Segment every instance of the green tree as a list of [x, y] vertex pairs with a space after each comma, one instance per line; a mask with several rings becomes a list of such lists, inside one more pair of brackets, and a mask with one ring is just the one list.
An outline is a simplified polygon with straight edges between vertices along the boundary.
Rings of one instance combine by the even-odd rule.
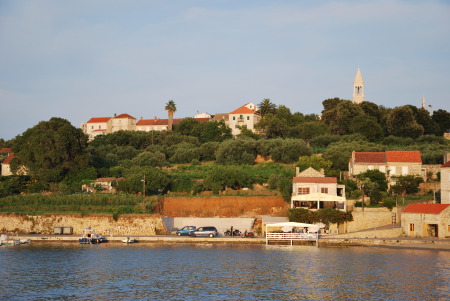
[[231, 129], [227, 126], [223, 120], [219, 121], [213, 121], [203, 122], [198, 124], [194, 127], [192, 131], [192, 135], [198, 138], [201, 143], [210, 142], [214, 141], [219, 142], [232, 138]]
[[265, 98], [258, 106], [259, 107], [258, 112], [261, 116], [262, 117], [266, 116], [268, 114], [275, 114], [277, 110], [277, 106], [273, 103], [271, 102], [269, 98]]
[[289, 137], [310, 140], [316, 137], [324, 135], [328, 135], [331, 134], [329, 127], [325, 124], [321, 122], [314, 121], [312, 122], [306, 122], [298, 124], [290, 129], [289, 136]]
[[216, 162], [219, 164], [228, 164], [226, 165], [235, 164], [246, 164], [250, 165], [254, 164], [256, 157], [256, 144], [255, 140], [248, 138], [245, 139], [241, 138], [239, 139], [227, 140], [221, 143], [217, 150], [215, 154], [216, 158]]
[[183, 135], [192, 135], [195, 127], [200, 123], [194, 118], [184, 118], [184, 119], [180, 121], [181, 122], [174, 126], [174, 131], [181, 133]]
[[432, 119], [438, 124], [439, 128], [437, 135], [443, 135], [446, 131], [450, 130], [450, 112], [447, 111], [442, 109], [433, 112]]
[[379, 141], [383, 136], [383, 130], [377, 121], [375, 117], [364, 115], [360, 115], [354, 117], [351, 121], [349, 129], [351, 133], [359, 133], [365, 136], [368, 140], [372, 142]]
[[439, 133], [439, 126], [432, 118], [427, 110], [423, 108], [419, 108], [421, 109], [417, 109], [414, 113], [414, 116], [417, 123], [421, 125], [424, 129], [424, 135], [435, 135]]
[[53, 117], [48, 121], [42, 121], [32, 128], [28, 129], [21, 135], [16, 138], [12, 147], [17, 159], [13, 168], [17, 169], [24, 165], [29, 174], [36, 179], [48, 182], [58, 182], [62, 180], [69, 171], [88, 167], [89, 163], [89, 157], [86, 151], [87, 143], [87, 137], [81, 130], [74, 127], [65, 119]]
[[177, 109], [176, 106], [175, 102], [173, 100], [169, 100], [166, 104], [165, 106], [165, 110], [168, 111], [168, 131], [170, 131], [172, 130], [173, 120], [173, 116]]
[[384, 146], [366, 142], [360, 141], [356, 141], [352, 142], [336, 142], [329, 145], [326, 151], [323, 155], [324, 158], [333, 162], [333, 168], [339, 170], [348, 170], [348, 163], [352, 153], [352, 151], [384, 151], [386, 150]]
[[417, 123], [414, 118], [413, 112], [411, 108], [407, 106], [401, 106], [403, 107], [398, 107], [392, 110], [387, 119], [386, 123], [388, 132], [392, 135], [402, 137], [407, 137], [416, 138], [423, 134], [424, 130], [422, 126]]
[[[169, 178], [166, 172], [163, 171], [156, 168], [148, 167], [134, 167], [129, 169], [125, 173], [125, 179], [118, 182], [117, 190], [129, 193], [141, 193], [145, 190], [146, 195], [154, 194], [158, 194], [164, 191], [168, 187], [169, 183]], [[143, 180], [145, 175], [145, 186]]]
[[300, 170], [304, 170], [310, 167], [314, 168], [315, 170], [319, 171], [322, 169], [327, 170], [331, 168], [332, 164], [333, 163], [329, 160], [324, 159], [322, 156], [317, 155], [314, 155], [310, 156], [301, 156], [296, 164], [297, 167], [300, 167]]
[[419, 190], [419, 184], [423, 182], [423, 178], [414, 176], [415, 175], [408, 175], [406, 176], [399, 176], [393, 177], [391, 178], [396, 178], [396, 184], [392, 186], [391, 187], [391, 193], [404, 196], [408, 194], [414, 194], [418, 192]]

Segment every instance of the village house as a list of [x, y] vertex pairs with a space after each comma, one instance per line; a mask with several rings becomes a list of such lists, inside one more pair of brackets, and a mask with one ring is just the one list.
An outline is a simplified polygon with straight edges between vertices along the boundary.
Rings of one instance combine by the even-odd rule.
[[325, 177], [323, 170], [318, 171], [310, 167], [301, 173], [297, 166], [296, 175], [293, 179], [293, 191], [291, 199], [291, 208], [301, 208], [315, 210], [325, 208], [332, 208], [346, 211], [347, 207], [345, 195], [345, 185], [338, 185], [336, 177]]
[[10, 163], [13, 158], [14, 158], [14, 154], [10, 148], [2, 148], [1, 150], [0, 148], [0, 153], [6, 153], [7, 157], [6, 158], [1, 164], [1, 175], [4, 176], [9, 176], [14, 174], [11, 171]]
[[450, 204], [411, 204], [406, 207], [401, 214], [401, 224], [405, 235], [409, 237], [433, 237], [444, 238], [450, 236]]
[[249, 130], [255, 132], [255, 126], [259, 121], [261, 117], [257, 112], [258, 109], [256, 105], [252, 103], [248, 103], [243, 106], [233, 111], [228, 114], [228, 126], [231, 128], [233, 136], [238, 136], [241, 132], [241, 128], [245, 127]]
[[81, 128], [85, 134], [89, 135], [89, 141], [93, 140], [96, 136], [101, 135], [107, 134], [112, 132], [112, 125], [111, 121], [112, 117], [95, 117], [90, 119], [87, 123], [83, 124], [82, 124]]
[[391, 185], [395, 183], [395, 176], [400, 176], [413, 175], [420, 176], [425, 178], [425, 172], [422, 167], [422, 159], [419, 151], [396, 151], [374, 152], [357, 152], [353, 151], [349, 163], [349, 173], [350, 177], [354, 177], [369, 170], [378, 170], [386, 175], [387, 180]]
[[440, 171], [440, 182], [441, 188], [440, 186], [441, 196], [441, 204], [450, 204], [450, 161], [447, 162], [441, 166]]
[[15, 174], [22, 175], [27, 175], [27, 171], [25, 167], [24, 166], [20, 167], [16, 173], [12, 172], [11, 167], [11, 161], [16, 157], [10, 148], [2, 148], [1, 150], [0, 148], [0, 153], [6, 153], [7, 157], [3, 161], [1, 164], [1, 175], [4, 176], [10, 176]]

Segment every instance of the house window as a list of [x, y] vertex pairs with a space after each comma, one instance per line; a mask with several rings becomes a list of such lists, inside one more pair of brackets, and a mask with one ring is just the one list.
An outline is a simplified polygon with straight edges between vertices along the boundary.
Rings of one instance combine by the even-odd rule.
[[409, 227], [410, 231], [414, 231], [414, 224], [410, 224]]
[[236, 120], [236, 118], [237, 117], [233, 116], [233, 120]]
[[310, 188], [308, 187], [304, 188], [300, 187], [299, 189], [298, 187], [298, 194], [301, 195], [309, 194], [310, 192]]
[[408, 167], [407, 166], [403, 166], [402, 169], [402, 175], [408, 175]]
[[448, 230], [446, 231], [450, 232], [450, 225], [448, 225]]
[[247, 116], [247, 120], [250, 120], [250, 116]]
[[321, 188], [321, 193], [328, 194], [328, 188]]
[[94, 129], [94, 126], [93, 126], [90, 128]]

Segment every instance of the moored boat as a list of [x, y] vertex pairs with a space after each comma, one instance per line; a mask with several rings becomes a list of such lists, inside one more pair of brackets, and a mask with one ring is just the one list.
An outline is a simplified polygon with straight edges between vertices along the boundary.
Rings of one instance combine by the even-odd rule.
[[82, 244], [98, 244], [104, 242], [106, 242], [106, 238], [105, 237], [101, 235], [96, 233], [93, 229], [89, 228], [85, 228], [87, 229], [84, 229], [82, 235], [79, 239], [79, 242]]
[[131, 243], [136, 243], [139, 241], [136, 239], [131, 237], [127, 237], [127, 238], [122, 240], [123, 243], [128, 243], [126, 244]]
[[11, 238], [4, 234], [0, 235], [0, 244], [1, 246], [5, 245], [6, 246], [19, 245], [21, 244], [20, 239], [17, 239]]

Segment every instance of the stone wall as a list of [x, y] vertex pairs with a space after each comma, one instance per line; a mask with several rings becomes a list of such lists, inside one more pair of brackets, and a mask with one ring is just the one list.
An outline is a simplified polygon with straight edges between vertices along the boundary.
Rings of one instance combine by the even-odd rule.
[[125, 236], [140, 235], [156, 235], [154, 234], [165, 232], [165, 228], [160, 217], [151, 215], [121, 215], [116, 222], [111, 215], [91, 215], [82, 217], [79, 215], [47, 215], [39, 216], [4, 214], [0, 214], [0, 233], [28, 233], [33, 232], [41, 234], [54, 234], [54, 227], [73, 227], [73, 234], [81, 234], [84, 229], [90, 227], [98, 233], [105, 235]]
[[339, 233], [343, 232], [343, 230], [348, 233], [353, 232], [374, 228], [380, 227], [392, 224], [393, 213], [397, 214], [395, 215], [397, 224], [400, 220], [400, 215], [395, 207], [392, 211], [387, 208], [383, 207], [379, 208], [364, 208], [364, 212], [361, 207], [355, 207], [352, 213], [354, 221], [346, 223], [346, 228], [340, 229]]

